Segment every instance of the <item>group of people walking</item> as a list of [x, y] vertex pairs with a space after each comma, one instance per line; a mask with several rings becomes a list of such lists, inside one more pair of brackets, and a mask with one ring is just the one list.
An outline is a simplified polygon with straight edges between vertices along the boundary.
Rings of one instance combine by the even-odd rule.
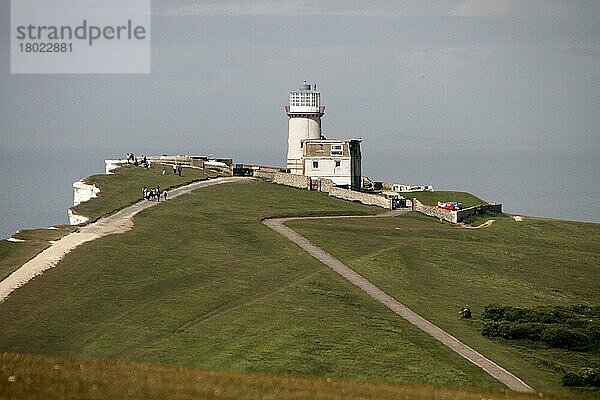
[[[143, 153], [140, 157], [133, 153], [128, 152], [126, 155], [126, 159], [128, 164], [132, 164], [135, 166], [140, 166], [146, 168], [150, 168], [152, 163]], [[182, 176], [182, 165], [178, 163], [172, 163], [173, 172], [175, 175]], [[166, 174], [165, 164], [159, 162], [162, 166], [162, 175]]]
[[156, 188], [147, 189], [149, 188], [143, 186], [142, 191], [142, 198], [147, 200], [150, 201], [160, 201], [162, 196], [166, 202], [168, 195], [168, 191], [165, 189], [161, 192], [160, 186], [158, 184]]
[[142, 156], [138, 159], [138, 157], [133, 153], [128, 153], [126, 154], [127, 162], [128, 164], [132, 164], [135, 166], [140, 166], [146, 168], [150, 168], [151, 166], [151, 161], [147, 159], [148, 158], [144, 155], [140, 155]]

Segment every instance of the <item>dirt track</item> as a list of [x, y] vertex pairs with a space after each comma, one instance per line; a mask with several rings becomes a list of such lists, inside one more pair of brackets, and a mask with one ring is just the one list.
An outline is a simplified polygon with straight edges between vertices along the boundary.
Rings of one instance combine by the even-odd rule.
[[[49, 247], [24, 264], [0, 283], [0, 303], [6, 299], [11, 293], [45, 271], [56, 266], [61, 259], [74, 248], [86, 242], [108, 235], [126, 232], [133, 227], [133, 217], [141, 211], [162, 203], [143, 200], [133, 205], [125, 208], [109, 216], [82, 227], [76, 232], [67, 235], [56, 241]], [[237, 181], [250, 178], [231, 178], [219, 178], [206, 181], [197, 182], [169, 191], [169, 200], [197, 189], [209, 186]]]
[[[305, 238], [290, 228], [284, 225], [286, 221], [301, 219], [314, 219], [314, 217], [298, 217], [294, 218], [265, 219], [262, 223], [274, 230], [293, 242], [356, 286], [366, 292], [369, 296], [383, 304], [392, 311], [474, 364], [481, 368], [490, 375], [504, 384], [511, 390], [519, 392], [534, 392], [534, 390], [519, 378], [460, 341], [400, 303], [366, 279], [329, 254], [312, 244]], [[393, 213], [385, 213], [378, 216], [389, 216]]]

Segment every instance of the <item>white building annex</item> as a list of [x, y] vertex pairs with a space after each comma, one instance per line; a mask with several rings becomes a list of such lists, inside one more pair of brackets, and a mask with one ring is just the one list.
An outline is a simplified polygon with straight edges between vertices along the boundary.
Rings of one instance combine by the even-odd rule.
[[311, 178], [324, 178], [332, 180], [337, 186], [344, 186], [356, 190], [360, 190], [361, 186], [361, 152], [360, 147], [361, 139], [338, 140], [317, 140], [307, 139], [302, 141], [304, 170], [304, 175]]

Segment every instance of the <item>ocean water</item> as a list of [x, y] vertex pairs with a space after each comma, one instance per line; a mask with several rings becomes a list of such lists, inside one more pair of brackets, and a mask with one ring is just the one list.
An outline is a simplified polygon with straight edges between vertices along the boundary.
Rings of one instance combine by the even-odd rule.
[[442, 189], [467, 191], [487, 200], [502, 203], [505, 213], [592, 222], [600, 222], [600, 156], [592, 149], [575, 151], [509, 150], [490, 150], [428, 151], [406, 152], [393, 155], [386, 153], [374, 160], [365, 157], [365, 170], [372, 170], [375, 175], [397, 183], [418, 184], [432, 184], [435, 189]]
[[[363, 173], [372, 179], [411, 184], [432, 184], [436, 190], [451, 189], [468, 191], [485, 199], [502, 203], [506, 212], [517, 214], [583, 221], [600, 222], [600, 159], [593, 150], [569, 151], [532, 151], [522, 150], [500, 151], [494, 150], [482, 151], [468, 150], [454, 151], [426, 150], [394, 152], [364, 147], [363, 152]], [[89, 175], [104, 172], [104, 159], [123, 156], [119, 151], [84, 149], [20, 150], [0, 149], [0, 238], [7, 238], [18, 229], [42, 227], [68, 223], [67, 212], [73, 201], [72, 183]], [[239, 162], [262, 162], [272, 165], [282, 165], [283, 157], [275, 152], [260, 154], [231, 153]], [[146, 154], [161, 153], [157, 149]]]
[[69, 224], [67, 209], [73, 205], [73, 192], [72, 183], [90, 175], [104, 172], [104, 155], [90, 150], [30, 150], [0, 149], [0, 238], [7, 238], [17, 230], [27, 228], [49, 227], [56, 224]]

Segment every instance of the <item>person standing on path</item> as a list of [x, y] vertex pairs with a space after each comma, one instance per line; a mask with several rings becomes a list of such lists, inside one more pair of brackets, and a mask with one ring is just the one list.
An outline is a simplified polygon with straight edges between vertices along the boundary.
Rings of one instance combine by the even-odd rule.
[[166, 201], [167, 199], [168, 193], [166, 189], [163, 191], [164, 200]]

